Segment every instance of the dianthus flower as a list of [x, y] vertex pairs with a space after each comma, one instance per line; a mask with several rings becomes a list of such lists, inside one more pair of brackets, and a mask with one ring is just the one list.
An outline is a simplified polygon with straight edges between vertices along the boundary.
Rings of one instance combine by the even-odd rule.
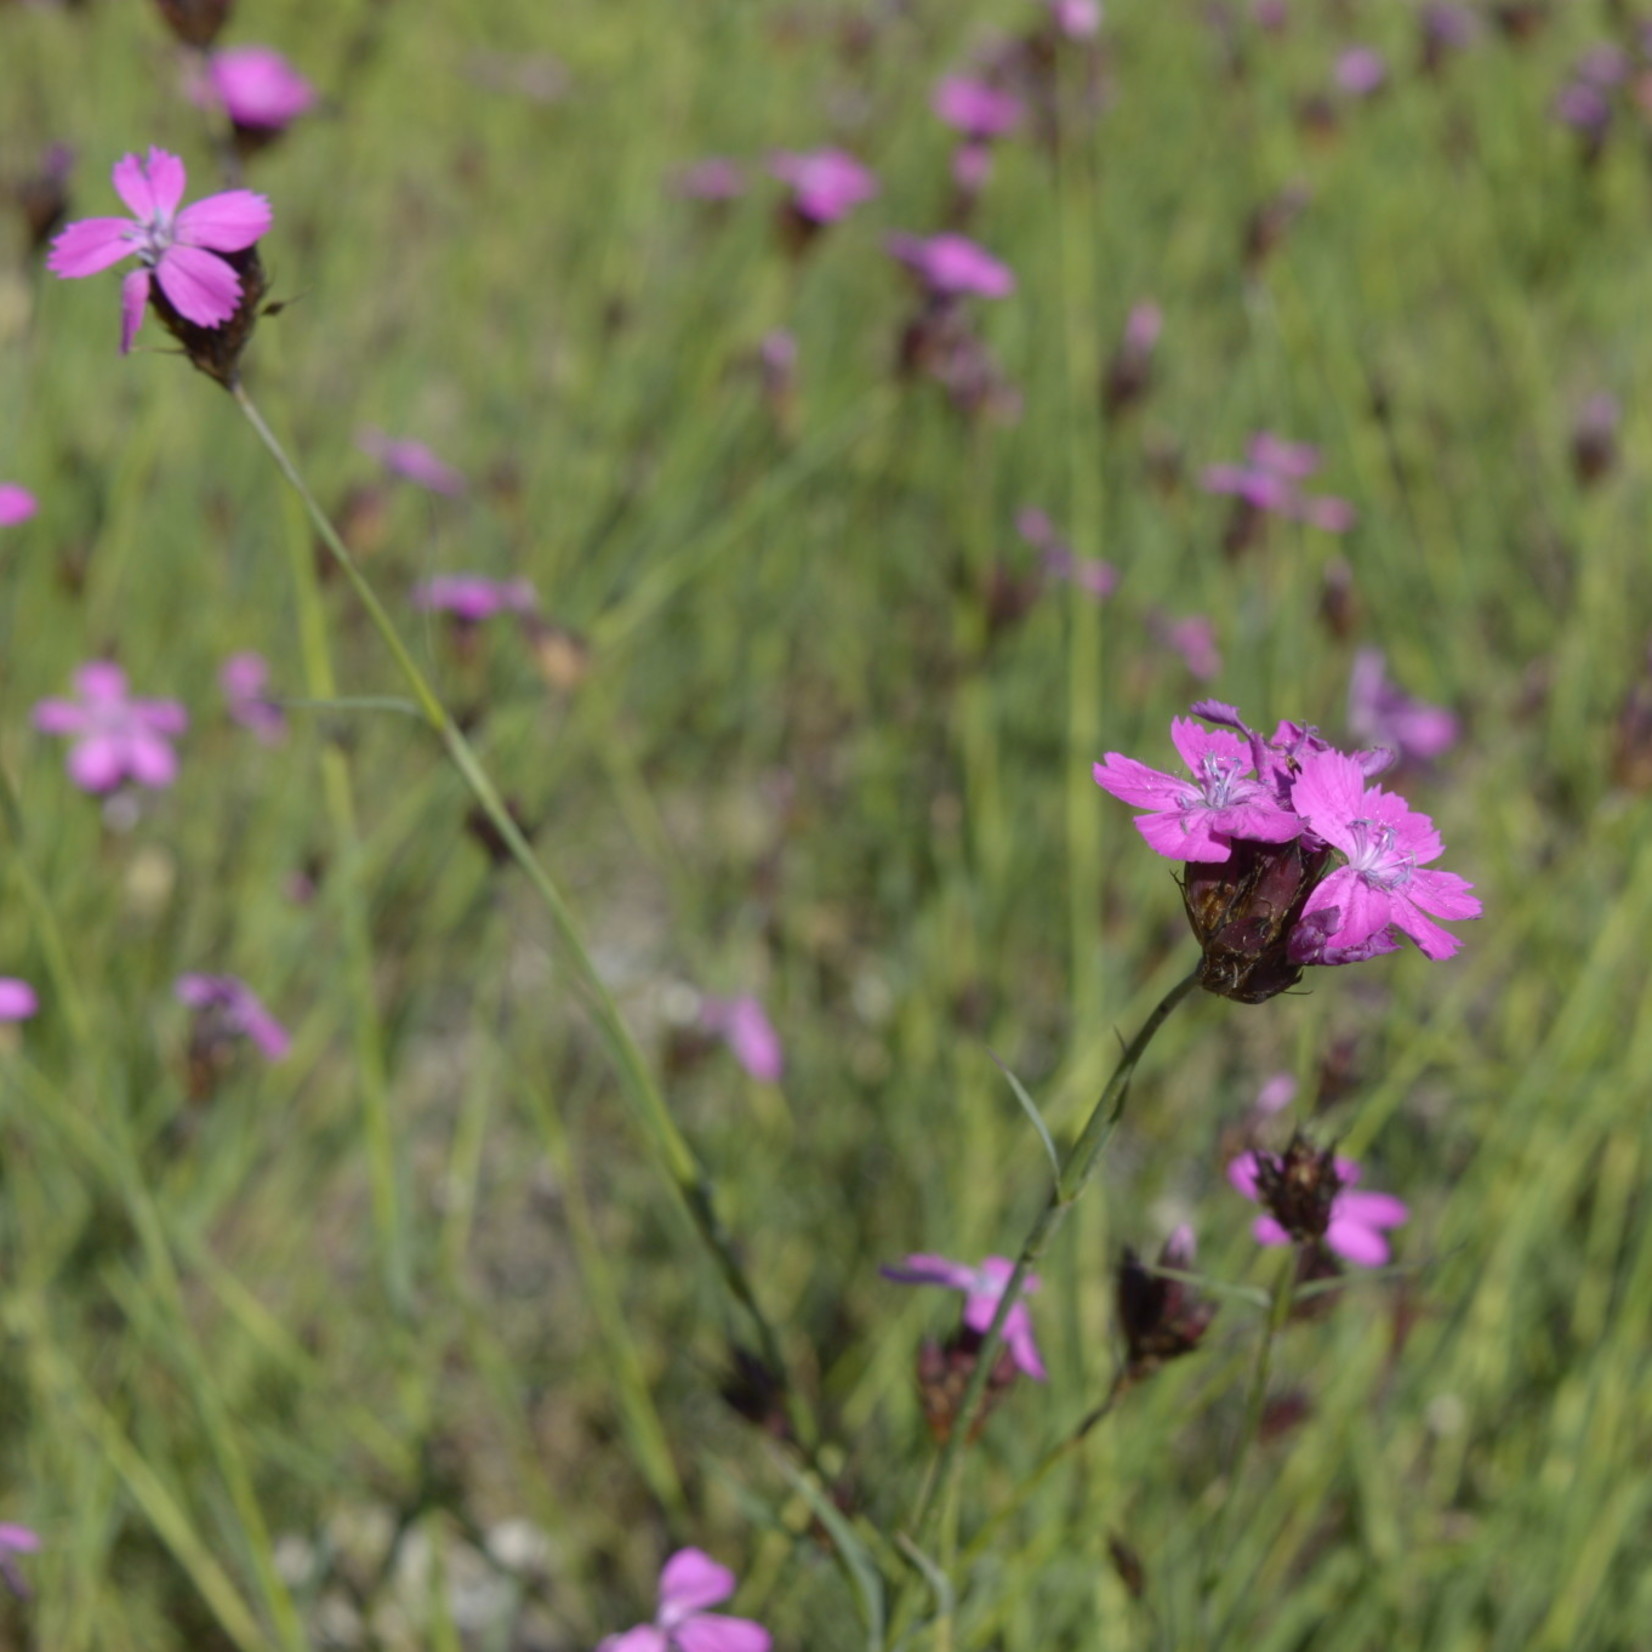
[[1099, 558], [1081, 558], [1059, 537], [1046, 512], [1034, 507], [1027, 507], [1017, 513], [1016, 530], [1027, 543], [1040, 552], [1043, 569], [1049, 577], [1070, 583], [1099, 601], [1111, 595], [1118, 582], [1118, 571], [1109, 563]]
[[183, 734], [189, 725], [186, 709], [177, 701], [129, 697], [125, 672], [112, 662], [93, 662], [80, 667], [74, 677], [78, 700], [46, 699], [34, 706], [33, 724], [40, 732], [74, 739], [66, 766], [73, 782], [93, 794], [111, 791], [128, 779], [143, 787], [165, 788], [176, 778], [177, 760], [170, 742]]
[[1394, 750], [1399, 760], [1429, 761], [1455, 745], [1459, 731], [1458, 719], [1450, 711], [1413, 699], [1388, 678], [1382, 650], [1364, 647], [1356, 653], [1349, 685], [1348, 726], [1356, 738]]
[[720, 1036], [746, 1072], [761, 1082], [776, 1083], [784, 1074], [784, 1053], [778, 1033], [758, 1000], [749, 994], [729, 999], [706, 998], [700, 1005], [700, 1025], [706, 1031]]
[[426, 444], [411, 440], [393, 438], [375, 427], [365, 427], [357, 432], [356, 445], [361, 451], [378, 460], [392, 474], [435, 492], [451, 496], [463, 494], [468, 486], [464, 475], [438, 458]]
[[130, 351], [156, 282], [165, 301], [185, 322], [216, 330], [236, 315], [243, 297], [242, 276], [220, 253], [242, 253], [253, 246], [272, 224], [271, 208], [265, 197], [240, 189], [212, 195], [179, 210], [186, 183], [185, 165], [175, 156], [152, 146], [145, 160], [129, 153], [113, 167], [113, 186], [135, 217], [87, 219], [70, 225], [54, 239], [47, 267], [62, 278], [86, 277], [134, 256], [141, 266], [123, 278], [121, 353]]
[[[882, 1267], [883, 1276], [897, 1283], [941, 1286], [966, 1293], [962, 1320], [969, 1331], [983, 1337], [990, 1328], [1006, 1285], [1015, 1271], [1015, 1263], [1004, 1257], [988, 1256], [977, 1268], [933, 1254], [910, 1254], [901, 1265]], [[1038, 1276], [1028, 1273], [1020, 1288], [1019, 1298], [1009, 1312], [1003, 1328], [1003, 1338], [1016, 1367], [1035, 1380], [1045, 1381], [1046, 1371], [1033, 1336], [1030, 1311], [1025, 1298], [1040, 1289]]]
[[1207, 492], [1236, 496], [1248, 508], [1302, 521], [1328, 532], [1343, 533], [1352, 527], [1357, 515], [1349, 502], [1332, 496], [1306, 496], [1299, 485], [1320, 466], [1319, 452], [1311, 446], [1287, 442], [1269, 432], [1260, 432], [1250, 441], [1245, 465], [1223, 464], [1206, 468], [1201, 482]]
[[842, 218], [853, 208], [878, 195], [878, 179], [853, 156], [839, 149], [830, 148], [806, 153], [779, 152], [770, 159], [771, 174], [792, 187], [791, 204], [800, 217], [814, 224], [826, 224]]
[[216, 102], [236, 127], [269, 133], [278, 132], [314, 107], [317, 101], [317, 90], [280, 52], [262, 45], [245, 45], [213, 51], [208, 60], [205, 86], [197, 94], [201, 101]]
[[252, 731], [264, 744], [277, 744], [286, 737], [286, 717], [283, 709], [266, 695], [270, 669], [264, 658], [256, 652], [243, 652], [228, 657], [220, 668], [219, 681], [229, 714], [234, 721]]
[[0, 1022], [9, 1022], [29, 1019], [38, 1012], [38, 997], [32, 985], [22, 979], [11, 977], [0, 977]]
[[934, 94], [931, 107], [940, 119], [972, 140], [983, 141], [1005, 135], [1016, 127], [1023, 114], [1021, 99], [984, 81], [951, 75], [941, 81]]
[[1013, 271], [970, 239], [949, 231], [926, 239], [908, 234], [891, 234], [886, 243], [889, 252], [912, 270], [928, 291], [936, 297], [948, 298], [967, 294], [1000, 299], [1013, 293], [1016, 283]]
[[1387, 79], [1387, 64], [1381, 53], [1371, 47], [1357, 46], [1349, 48], [1340, 54], [1335, 64], [1334, 80], [1341, 91], [1352, 97], [1369, 97], [1381, 90]]
[[603, 1639], [597, 1652], [769, 1652], [772, 1636], [757, 1622], [705, 1611], [732, 1595], [737, 1584], [733, 1573], [696, 1548], [684, 1548], [669, 1557], [659, 1579], [659, 1603], [655, 1621]]
[[237, 977], [226, 975], [185, 974], [176, 980], [174, 990], [179, 1001], [207, 1016], [217, 1017], [221, 1030], [248, 1038], [270, 1062], [283, 1060], [290, 1048], [291, 1038], [285, 1027], [270, 1013], [250, 987]]
[[1253, 1202], [1286, 1207], [1287, 1221], [1272, 1213], [1256, 1216], [1252, 1226], [1253, 1237], [1264, 1246], [1277, 1247], [1321, 1238], [1330, 1249], [1358, 1266], [1377, 1267], [1387, 1263], [1391, 1252], [1382, 1230], [1405, 1224], [1410, 1214], [1404, 1202], [1390, 1194], [1353, 1190], [1362, 1173], [1359, 1163], [1340, 1157], [1332, 1159], [1332, 1173], [1324, 1179], [1326, 1185], [1308, 1191], [1308, 1201], [1320, 1209], [1318, 1217], [1303, 1226], [1289, 1214], [1292, 1200], [1300, 1195], [1302, 1182], [1314, 1180], [1312, 1170], [1325, 1156], [1296, 1151], [1296, 1144], [1283, 1155], [1247, 1152], [1229, 1163], [1226, 1174], [1231, 1186]]
[[0, 526], [13, 526], [29, 519], [38, 511], [38, 503], [33, 494], [19, 485], [8, 483], [0, 483]]
[[479, 575], [461, 574], [437, 576], [416, 586], [412, 598], [415, 606], [428, 610], [447, 612], [460, 622], [474, 624], [504, 612], [531, 613], [538, 603], [532, 584], [525, 580], [497, 581]]

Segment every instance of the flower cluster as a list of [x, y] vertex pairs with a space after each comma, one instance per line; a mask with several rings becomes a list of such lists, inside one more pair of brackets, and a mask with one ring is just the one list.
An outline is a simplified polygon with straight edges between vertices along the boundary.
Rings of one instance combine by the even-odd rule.
[[[1462, 877], [1427, 868], [1444, 850], [1431, 821], [1396, 795], [1367, 783], [1392, 760], [1387, 750], [1348, 754], [1335, 750], [1311, 728], [1282, 721], [1270, 739], [1246, 727], [1235, 708], [1207, 700], [1192, 708], [1213, 730], [1191, 719], [1173, 719], [1172, 738], [1190, 773], [1172, 776], [1114, 752], [1093, 769], [1098, 785], [1143, 812], [1135, 822], [1151, 848], [1188, 866], [1183, 899], [1206, 956], [1201, 984], [1220, 995], [1258, 1003], [1296, 983], [1303, 965], [1349, 964], [1397, 949], [1404, 934], [1431, 960], [1451, 957], [1460, 942], [1433, 920], [1478, 917], [1481, 906]], [[1340, 853], [1345, 863], [1332, 869], [1332, 853]]]

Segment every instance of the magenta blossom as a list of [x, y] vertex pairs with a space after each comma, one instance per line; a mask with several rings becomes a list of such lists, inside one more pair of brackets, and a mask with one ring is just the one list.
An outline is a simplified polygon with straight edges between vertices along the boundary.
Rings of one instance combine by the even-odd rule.
[[1294, 1074], [1284, 1071], [1275, 1073], [1265, 1079], [1258, 1092], [1253, 1105], [1256, 1112], [1265, 1116], [1273, 1116], [1291, 1105], [1297, 1096], [1298, 1084]]
[[[1391, 1251], [1382, 1230], [1404, 1224], [1409, 1218], [1409, 1208], [1397, 1197], [1385, 1193], [1353, 1191], [1362, 1171], [1358, 1163], [1339, 1157], [1334, 1162], [1340, 1186], [1331, 1202], [1329, 1223], [1324, 1236], [1328, 1248], [1359, 1266], [1378, 1267], [1388, 1263]], [[1231, 1186], [1253, 1202], [1259, 1202], [1257, 1154], [1248, 1151], [1229, 1163], [1226, 1173]], [[1264, 1213], [1253, 1220], [1252, 1235], [1264, 1246], [1276, 1247], [1292, 1244], [1292, 1238], [1274, 1216]]]
[[381, 462], [390, 473], [432, 491], [457, 497], [466, 491], [467, 483], [463, 474], [439, 459], [428, 446], [416, 441], [392, 438], [377, 428], [365, 427], [357, 432], [356, 444], [359, 449]]
[[1378, 787], [1369, 787], [1358, 759], [1328, 750], [1305, 754], [1292, 790], [1293, 807], [1311, 832], [1347, 857], [1347, 864], [1330, 873], [1308, 899], [1296, 940], [1302, 961], [1320, 963], [1354, 962], [1376, 950], [1392, 950], [1391, 926], [1411, 936], [1425, 956], [1437, 960], [1453, 956], [1461, 943], [1426, 915], [1463, 920], [1480, 916], [1482, 903], [1468, 892], [1473, 886], [1457, 875], [1424, 868], [1443, 853], [1443, 844], [1429, 817], [1410, 810], [1403, 799]]
[[1222, 672], [1222, 657], [1217, 646], [1214, 622], [1207, 617], [1194, 615], [1178, 620], [1156, 618], [1153, 628], [1156, 636], [1180, 657], [1190, 675], [1204, 681], [1212, 680]]
[[133, 219], [97, 218], [72, 223], [54, 239], [47, 267], [62, 278], [91, 276], [132, 255], [141, 265], [125, 277], [122, 288], [122, 353], [129, 351], [143, 319], [153, 279], [168, 302], [185, 320], [205, 328], [218, 328], [235, 315], [242, 299], [241, 279], [231, 264], [216, 254], [240, 252], [253, 246], [272, 224], [272, 213], [266, 198], [248, 191], [234, 190], [210, 196], [179, 210], [187, 179], [181, 159], [153, 147], [145, 160], [129, 153], [113, 167], [114, 188], [134, 214]]
[[769, 1652], [772, 1636], [757, 1622], [705, 1611], [732, 1595], [736, 1586], [734, 1574], [697, 1548], [684, 1548], [669, 1557], [659, 1579], [659, 1605], [654, 1623], [604, 1638], [597, 1652]]
[[1343, 51], [1336, 60], [1334, 78], [1339, 90], [1352, 97], [1370, 97], [1384, 87], [1388, 72], [1385, 59], [1377, 50], [1364, 46], [1355, 46]]
[[1280, 804], [1265, 783], [1255, 777], [1254, 757], [1248, 742], [1227, 731], [1205, 729], [1191, 719], [1172, 719], [1172, 739], [1192, 775], [1191, 780], [1168, 775], [1113, 751], [1093, 769], [1097, 784], [1129, 805], [1149, 811], [1134, 822], [1149, 845], [1159, 853], [1181, 861], [1224, 862], [1231, 857], [1231, 841], [1237, 838], [1273, 843], [1287, 842], [1302, 833], [1303, 821]]
[[1099, 31], [1103, 18], [1103, 11], [1099, 0], [1047, 0], [1047, 8], [1057, 32], [1069, 38], [1076, 39], [1094, 37]]
[[226, 1030], [249, 1038], [269, 1062], [277, 1062], [285, 1058], [291, 1046], [290, 1034], [246, 984], [237, 977], [226, 975], [185, 974], [175, 981], [174, 992], [179, 1001], [192, 1008], [221, 1016]]
[[26, 1600], [31, 1592], [14, 1560], [18, 1554], [35, 1554], [41, 1547], [41, 1539], [32, 1529], [13, 1523], [0, 1523], [0, 1576], [15, 1596]]
[[932, 108], [938, 117], [968, 138], [981, 141], [1003, 136], [1014, 129], [1022, 118], [1022, 105], [1019, 98], [986, 82], [953, 75], [941, 81], [932, 99]]
[[706, 1031], [721, 1036], [741, 1066], [759, 1082], [776, 1083], [783, 1077], [784, 1056], [780, 1038], [759, 1001], [750, 994], [729, 999], [704, 998], [700, 1010], [700, 1025]]
[[1250, 441], [1246, 465], [1223, 464], [1207, 468], [1201, 481], [1206, 491], [1236, 496], [1251, 508], [1292, 518], [1333, 533], [1347, 532], [1357, 519], [1354, 507], [1346, 501], [1330, 496], [1306, 496], [1299, 485], [1320, 466], [1318, 451], [1311, 446], [1286, 442], [1269, 432], [1261, 432]]
[[231, 656], [224, 661], [219, 673], [219, 682], [231, 719], [249, 729], [265, 744], [279, 744], [287, 732], [285, 712], [266, 695], [270, 669], [264, 658], [256, 652], [243, 652]]
[[38, 509], [38, 503], [34, 495], [19, 485], [8, 483], [0, 483], [0, 527], [16, 525], [33, 517]]
[[38, 1012], [38, 997], [33, 987], [27, 981], [11, 977], [0, 977], [0, 1022], [12, 1022], [31, 1018]]
[[991, 298], [1005, 298], [1015, 290], [1014, 272], [970, 239], [950, 231], [926, 239], [902, 233], [889, 236], [886, 243], [889, 252], [912, 270], [933, 296], [948, 297], [969, 294]]
[[177, 701], [130, 698], [124, 671], [112, 662], [92, 662], [81, 667], [74, 676], [78, 700], [49, 699], [38, 702], [33, 711], [34, 726], [43, 733], [74, 739], [67, 764], [71, 779], [83, 790], [94, 793], [109, 792], [128, 779], [143, 787], [163, 788], [172, 784], [177, 772], [177, 759], [170, 743], [186, 731], [189, 716]]
[[[884, 1266], [881, 1271], [885, 1277], [897, 1283], [940, 1286], [965, 1292], [964, 1326], [982, 1337], [990, 1328], [1005, 1288], [1016, 1268], [1008, 1258], [989, 1256], [977, 1268], [933, 1254], [910, 1254], [899, 1267]], [[1025, 1299], [1041, 1287], [1037, 1276], [1029, 1273], [1022, 1283], [1019, 1296], [1008, 1315], [1003, 1330], [1004, 1341], [1017, 1367], [1035, 1380], [1044, 1381], [1047, 1373], [1033, 1336], [1030, 1312]]]
[[1382, 650], [1364, 647], [1356, 652], [1350, 680], [1348, 706], [1348, 727], [1360, 740], [1392, 749], [1400, 760], [1430, 761], [1450, 748], [1459, 736], [1459, 721], [1452, 712], [1412, 698], [1388, 679]]
[[217, 103], [236, 126], [267, 132], [279, 131], [314, 107], [319, 97], [314, 86], [278, 51], [262, 45], [245, 45], [213, 51], [208, 60], [205, 86], [197, 89], [197, 101]]
[[801, 217], [817, 225], [837, 221], [857, 206], [875, 197], [879, 188], [876, 176], [853, 156], [839, 149], [830, 148], [806, 153], [778, 152], [770, 160], [771, 173], [792, 188], [792, 205]]
[[447, 612], [461, 622], [474, 624], [504, 612], [529, 613], [538, 605], [534, 587], [526, 580], [497, 581], [479, 575], [459, 574], [437, 576], [416, 586], [412, 598], [415, 606], [428, 610]]

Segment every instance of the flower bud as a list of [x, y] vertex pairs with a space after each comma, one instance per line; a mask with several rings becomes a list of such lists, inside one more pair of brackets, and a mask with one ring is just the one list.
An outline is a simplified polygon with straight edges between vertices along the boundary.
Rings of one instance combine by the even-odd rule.
[[1293, 1135], [1283, 1154], [1256, 1153], [1255, 1176], [1258, 1199], [1290, 1237], [1297, 1241], [1322, 1241], [1330, 1225], [1333, 1202], [1344, 1184], [1332, 1148], [1318, 1149], [1299, 1133]]
[[[1155, 1273], [1142, 1264], [1134, 1250], [1126, 1246], [1116, 1273], [1116, 1306], [1127, 1347], [1126, 1380], [1133, 1382], [1154, 1374], [1164, 1363], [1196, 1350], [1215, 1315], [1217, 1306], [1183, 1282]], [[1178, 1229], [1166, 1242], [1160, 1254], [1159, 1265], [1184, 1270], [1193, 1263], [1193, 1242], [1190, 1230]]]
[[[926, 1337], [919, 1347], [916, 1368], [920, 1399], [927, 1425], [936, 1444], [944, 1444], [954, 1430], [985, 1337], [963, 1325], [944, 1344]], [[978, 1438], [990, 1413], [1015, 1382], [1019, 1370], [1010, 1349], [1002, 1347], [989, 1377], [969, 1437], [971, 1444]]]
[[1251, 1004], [1262, 1003], [1299, 983], [1302, 965], [1291, 956], [1290, 942], [1309, 898], [1330, 867], [1330, 848], [1309, 846], [1299, 837], [1279, 844], [1235, 838], [1228, 861], [1188, 863], [1181, 893], [1191, 926], [1204, 951], [1198, 983], [1212, 994]]

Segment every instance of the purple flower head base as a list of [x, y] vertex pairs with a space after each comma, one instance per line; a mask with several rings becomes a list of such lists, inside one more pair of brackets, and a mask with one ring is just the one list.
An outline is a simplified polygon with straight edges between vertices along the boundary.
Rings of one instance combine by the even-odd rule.
[[[1007, 1258], [991, 1256], [975, 1267], [932, 1254], [910, 1254], [900, 1266], [885, 1266], [880, 1270], [886, 1278], [901, 1284], [936, 1285], [966, 1293], [963, 1322], [970, 1331], [983, 1337], [990, 1329], [1006, 1285], [1014, 1272], [1015, 1264]], [[1011, 1309], [1003, 1327], [1003, 1339], [1017, 1368], [1033, 1379], [1043, 1382], [1047, 1374], [1033, 1336], [1030, 1311], [1025, 1298], [1038, 1290], [1041, 1282], [1031, 1273], [1022, 1282], [1018, 1300]]]
[[393, 475], [435, 492], [457, 497], [466, 491], [467, 483], [463, 474], [442, 461], [425, 445], [416, 441], [393, 438], [372, 426], [357, 432], [356, 444], [359, 449], [379, 461]]
[[12, 977], [0, 977], [0, 1024], [32, 1018], [38, 1012], [38, 997], [33, 987], [26, 981]]
[[176, 981], [174, 991], [179, 1001], [200, 1012], [221, 1016], [223, 1025], [229, 1032], [249, 1038], [269, 1062], [280, 1062], [290, 1052], [291, 1036], [248, 986], [237, 977], [224, 975], [185, 974]]
[[722, 1038], [742, 1068], [761, 1083], [778, 1083], [784, 1074], [784, 1053], [779, 1035], [759, 1001], [750, 994], [729, 999], [706, 998], [700, 1006], [700, 1024], [703, 1029]]
[[186, 731], [189, 717], [177, 701], [130, 698], [125, 673], [112, 662], [94, 662], [83, 666], [75, 673], [77, 700], [47, 699], [34, 706], [33, 724], [41, 732], [74, 740], [66, 766], [75, 785], [93, 794], [110, 792], [127, 780], [148, 788], [166, 788], [176, 779], [177, 759], [170, 743]]
[[186, 184], [185, 166], [176, 156], [152, 147], [144, 160], [130, 153], [113, 167], [114, 187], [134, 217], [85, 219], [68, 226], [55, 239], [47, 262], [49, 270], [63, 278], [84, 278], [132, 256], [140, 265], [123, 279], [121, 352], [129, 352], [155, 285], [168, 305], [185, 321], [203, 329], [218, 329], [235, 317], [243, 302], [243, 273], [219, 254], [246, 253], [269, 230], [273, 217], [266, 198], [241, 189], [212, 195], [179, 210]]
[[[1337, 1188], [1330, 1201], [1328, 1222], [1323, 1235], [1324, 1243], [1334, 1252], [1360, 1267], [1383, 1267], [1390, 1260], [1390, 1248], [1383, 1231], [1403, 1224], [1409, 1219], [1409, 1208], [1394, 1195], [1354, 1190], [1362, 1172], [1358, 1163], [1336, 1156], [1334, 1166]], [[1233, 1159], [1227, 1167], [1227, 1179], [1234, 1188], [1253, 1202], [1263, 1202], [1258, 1153], [1250, 1152]], [[1299, 1242], [1273, 1214], [1256, 1216], [1252, 1226], [1253, 1236], [1263, 1246], [1278, 1247]], [[1275, 1166], [1283, 1162], [1275, 1155], [1265, 1155]]]
[[753, 1621], [710, 1612], [705, 1609], [732, 1596], [737, 1584], [733, 1573], [696, 1548], [684, 1548], [669, 1557], [659, 1580], [659, 1603], [655, 1621], [603, 1639], [597, 1652], [769, 1652], [772, 1637], [765, 1628]]
[[287, 730], [285, 712], [266, 695], [270, 669], [264, 658], [255, 652], [242, 652], [227, 658], [220, 669], [219, 682], [230, 717], [237, 723], [249, 729], [265, 744], [277, 744], [285, 739]]
[[33, 517], [38, 509], [38, 503], [33, 494], [19, 485], [10, 483], [0, 483], [0, 527], [17, 525]]

